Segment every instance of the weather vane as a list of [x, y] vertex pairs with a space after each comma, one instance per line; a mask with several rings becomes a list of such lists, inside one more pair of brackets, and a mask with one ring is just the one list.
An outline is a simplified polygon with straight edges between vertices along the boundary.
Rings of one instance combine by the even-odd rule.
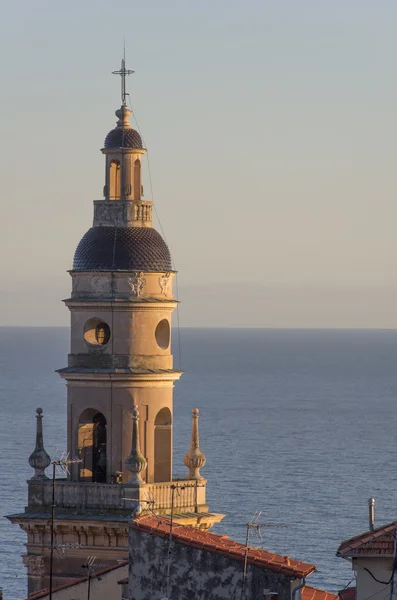
[[116, 71], [113, 71], [112, 74], [119, 75], [120, 75], [121, 79], [121, 95], [122, 105], [126, 107], [126, 95], [127, 97], [126, 88], [126, 76], [129, 75], [133, 74], [135, 72], [132, 70], [126, 69], [125, 64], [125, 53], [124, 51], [124, 56], [121, 62], [121, 66], [120, 70]]

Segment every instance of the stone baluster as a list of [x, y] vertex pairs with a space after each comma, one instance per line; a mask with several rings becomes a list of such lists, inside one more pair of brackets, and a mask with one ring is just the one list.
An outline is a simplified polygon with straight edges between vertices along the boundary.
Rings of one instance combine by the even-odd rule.
[[192, 410], [192, 435], [190, 448], [184, 459], [184, 463], [189, 469], [189, 474], [187, 478], [197, 480], [203, 479], [200, 473], [200, 468], [204, 466], [206, 462], [206, 459], [199, 446], [199, 441], [198, 418], [199, 410], [196, 408]]
[[128, 483], [138, 485], [145, 483], [140, 474], [147, 468], [147, 462], [140, 450], [139, 429], [139, 414], [137, 405], [134, 405], [132, 413], [132, 446], [131, 451], [125, 462], [126, 468], [132, 473]]
[[36, 470], [31, 479], [34, 480], [47, 480], [48, 478], [45, 473], [45, 469], [50, 465], [51, 461], [50, 457], [44, 449], [43, 436], [42, 421], [43, 417], [42, 415], [43, 411], [42, 408], [36, 408], [36, 414], [37, 423], [36, 430], [36, 446], [29, 458], [29, 463], [32, 468]]

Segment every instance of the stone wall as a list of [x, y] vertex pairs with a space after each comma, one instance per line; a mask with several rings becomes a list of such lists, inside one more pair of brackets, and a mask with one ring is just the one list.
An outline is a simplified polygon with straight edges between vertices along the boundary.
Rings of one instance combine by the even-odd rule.
[[[173, 600], [227, 600], [240, 598], [243, 572], [243, 563], [226, 556], [192, 547], [175, 540], [172, 544], [169, 596]], [[129, 577], [129, 600], [153, 600], [167, 594], [167, 560], [169, 544], [169, 538], [162, 538], [130, 528], [129, 539], [129, 554], [130, 558]], [[278, 600], [291, 600], [292, 590], [301, 580], [292, 580], [288, 576], [248, 565], [244, 599], [249, 600], [262, 600], [264, 589], [278, 593]]]

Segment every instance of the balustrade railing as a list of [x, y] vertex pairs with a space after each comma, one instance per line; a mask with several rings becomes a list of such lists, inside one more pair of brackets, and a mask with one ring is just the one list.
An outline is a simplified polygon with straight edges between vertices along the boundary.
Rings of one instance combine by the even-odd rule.
[[[173, 501], [175, 511], [186, 512], [195, 512], [205, 505], [205, 493], [206, 479], [199, 483], [192, 480], [176, 480], [172, 482], [156, 483], [149, 483], [138, 486], [133, 486], [126, 484], [114, 484], [83, 482], [75, 482], [63, 479], [57, 479], [55, 487], [55, 507], [67, 509], [98, 510], [119, 510], [131, 512], [134, 504], [125, 498], [137, 499], [142, 502], [144, 506], [148, 506], [148, 502], [152, 502], [152, 510], [163, 512], [170, 510]], [[29, 510], [39, 508], [43, 509], [50, 508], [52, 503], [52, 480], [43, 481], [29, 480]]]

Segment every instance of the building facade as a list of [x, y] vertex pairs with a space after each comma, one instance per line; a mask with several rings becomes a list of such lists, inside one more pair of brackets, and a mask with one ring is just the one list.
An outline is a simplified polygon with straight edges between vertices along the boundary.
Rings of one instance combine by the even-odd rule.
[[355, 576], [356, 586], [349, 599], [360, 600], [381, 600], [385, 598], [389, 600], [397, 600], [397, 521], [378, 527], [373, 527], [361, 534], [341, 542], [336, 555], [349, 561]]

